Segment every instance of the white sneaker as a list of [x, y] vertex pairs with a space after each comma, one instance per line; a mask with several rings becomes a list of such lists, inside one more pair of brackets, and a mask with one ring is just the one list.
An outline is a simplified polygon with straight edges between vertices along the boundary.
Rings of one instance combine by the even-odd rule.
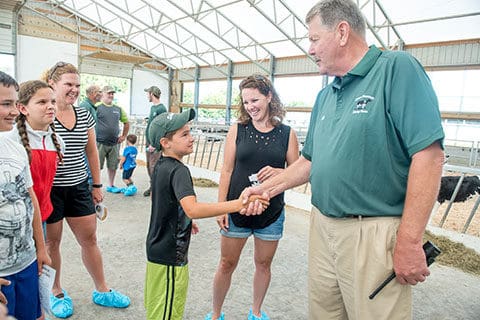
[[99, 203], [95, 205], [95, 209], [97, 218], [101, 221], [104, 221], [107, 217], [108, 211], [106, 206], [102, 203]]

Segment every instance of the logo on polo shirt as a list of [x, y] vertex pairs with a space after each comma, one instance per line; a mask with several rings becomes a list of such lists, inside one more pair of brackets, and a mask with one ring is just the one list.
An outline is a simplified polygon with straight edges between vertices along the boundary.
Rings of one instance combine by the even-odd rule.
[[353, 109], [353, 114], [364, 113], [368, 113], [367, 105], [375, 99], [374, 97], [366, 95], [362, 95], [362, 96], [356, 98], [355, 101], [355, 105]]

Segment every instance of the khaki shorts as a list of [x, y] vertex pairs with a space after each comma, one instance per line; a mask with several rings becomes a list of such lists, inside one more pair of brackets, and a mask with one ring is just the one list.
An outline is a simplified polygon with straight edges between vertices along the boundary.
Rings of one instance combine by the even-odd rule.
[[102, 170], [104, 166], [105, 158], [106, 160], [108, 169], [115, 170], [118, 168], [119, 158], [119, 144], [111, 145], [106, 145], [99, 143], [97, 143], [98, 155], [99, 153], [100, 169]]
[[144, 301], [148, 320], [168, 319], [169, 320], [182, 320], [185, 306], [189, 280], [189, 272], [188, 265], [182, 266], [170, 266], [147, 262], [146, 278], [145, 283], [145, 294]]
[[368, 296], [393, 272], [393, 254], [400, 217], [331, 218], [321, 214], [319, 210], [314, 207], [311, 213], [308, 268], [309, 319], [381, 320], [412, 319], [412, 304], [411, 287], [407, 285], [401, 285], [394, 279], [371, 301]]

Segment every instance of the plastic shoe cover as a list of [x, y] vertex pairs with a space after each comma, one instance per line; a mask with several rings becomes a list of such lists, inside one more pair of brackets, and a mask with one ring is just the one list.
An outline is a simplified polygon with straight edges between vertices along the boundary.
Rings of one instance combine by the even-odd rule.
[[120, 308], [127, 308], [130, 304], [130, 298], [112, 289], [108, 292], [103, 292], [93, 291], [92, 296], [92, 300], [95, 304], [107, 307]]
[[258, 317], [253, 314], [252, 309], [250, 309], [248, 316], [248, 320], [270, 320], [270, 319], [265, 312], [261, 311], [261, 317]]
[[131, 196], [135, 195], [137, 191], [137, 187], [133, 185], [131, 185], [127, 187], [124, 193], [125, 196]]
[[107, 192], [114, 193], [119, 193], [121, 192], [121, 188], [120, 188], [113, 186], [107, 186], [106, 189]]
[[63, 297], [57, 297], [52, 294], [50, 294], [50, 304], [51, 310], [54, 316], [58, 318], [66, 318], [70, 317], [73, 313], [73, 303], [71, 298], [64, 289], [63, 291], [62, 289]]
[[[204, 320], [213, 320], [212, 317], [212, 312], [208, 313], [205, 317]], [[221, 317], [219, 317], [215, 320], [224, 320], [224, 313], [222, 312], [220, 316]]]

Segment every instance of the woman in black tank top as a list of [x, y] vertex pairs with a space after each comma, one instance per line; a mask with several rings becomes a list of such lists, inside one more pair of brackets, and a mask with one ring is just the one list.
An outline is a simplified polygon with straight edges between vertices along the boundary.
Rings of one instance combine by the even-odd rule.
[[[285, 111], [275, 90], [269, 79], [260, 75], [251, 75], [240, 83], [240, 99], [238, 123], [232, 125], [227, 135], [224, 153], [224, 162], [221, 173], [218, 200], [223, 201], [239, 197], [244, 188], [268, 179], [280, 172], [299, 157], [299, 149], [296, 134], [289, 126], [282, 124]], [[223, 319], [222, 306], [230, 285], [233, 272], [237, 265], [242, 250], [249, 236], [253, 233], [255, 244], [255, 271], [253, 287], [254, 294], [250, 311], [245, 307], [245, 316], [248, 312], [248, 319], [268, 319], [267, 314], [260, 309], [269, 285], [271, 274], [270, 267], [283, 230], [284, 208], [283, 193], [270, 200], [270, 207], [260, 216], [245, 216], [233, 212], [227, 215], [216, 217], [221, 230], [221, 260], [214, 278], [213, 311], [204, 319]]]

